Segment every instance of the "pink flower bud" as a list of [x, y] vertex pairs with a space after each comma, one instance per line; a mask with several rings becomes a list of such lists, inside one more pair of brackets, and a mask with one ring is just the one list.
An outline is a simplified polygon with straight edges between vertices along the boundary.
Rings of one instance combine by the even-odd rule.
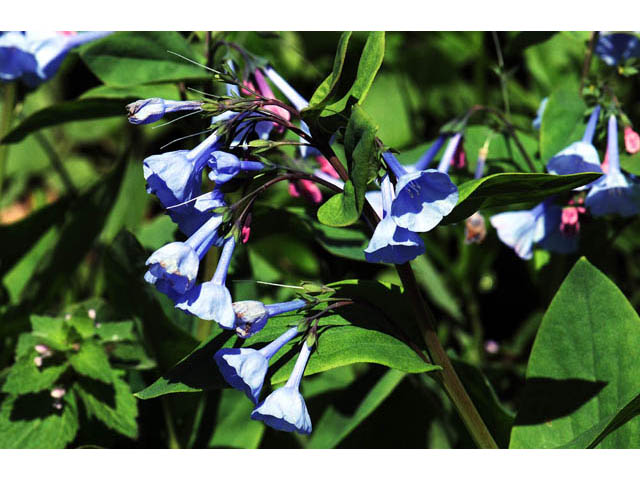
[[320, 190], [317, 185], [313, 182], [309, 180], [298, 180], [298, 186], [301, 191], [302, 195], [313, 203], [320, 203], [322, 200], [322, 194]]
[[43, 344], [38, 344], [34, 346], [34, 348], [37, 353], [41, 355], [50, 355], [51, 351], [50, 351], [49, 347]]
[[486, 352], [490, 354], [498, 354], [500, 348], [499, 343], [493, 340], [487, 340], [484, 345], [485, 349]]
[[609, 158], [608, 149], [605, 153], [605, 156], [603, 161], [601, 165], [601, 168], [604, 173], [607, 174], [609, 170]]
[[462, 140], [458, 145], [453, 157], [452, 161], [452, 165], [454, 168], [461, 169], [466, 166], [466, 154], [463, 145]]
[[567, 236], [572, 236], [578, 234], [580, 229], [579, 216], [580, 213], [584, 213], [584, 207], [565, 207], [562, 211], [561, 222], [560, 229], [563, 234]]
[[37, 367], [41, 367], [43, 362], [42, 361], [42, 357], [38, 356], [36, 356], [33, 361], [34, 361], [34, 363]]
[[320, 166], [320, 170], [330, 176], [334, 178], [339, 178], [338, 174], [334, 168], [324, 156], [320, 155], [315, 157], [317, 161]]
[[629, 126], [624, 128], [624, 132], [625, 148], [629, 154], [634, 154], [640, 152], [640, 135], [636, 132]]
[[289, 194], [293, 197], [296, 198], [300, 197], [300, 193], [295, 183], [293, 182], [289, 182], [288, 187]]
[[60, 399], [66, 394], [66, 390], [62, 387], [56, 387], [51, 390], [50, 395], [52, 398], [56, 399]]

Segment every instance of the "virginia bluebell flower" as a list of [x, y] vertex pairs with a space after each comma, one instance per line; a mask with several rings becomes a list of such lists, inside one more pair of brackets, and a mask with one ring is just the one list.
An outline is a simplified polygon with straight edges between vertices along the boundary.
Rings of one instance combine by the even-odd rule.
[[153, 123], [163, 118], [166, 113], [171, 113], [181, 111], [198, 111], [202, 110], [202, 102], [198, 101], [181, 101], [169, 100], [155, 97], [157, 98], [142, 99], [129, 104], [125, 107], [128, 113], [128, 121], [133, 124], [146, 124]]
[[304, 399], [298, 389], [308, 360], [311, 353], [311, 349], [305, 340], [290, 377], [284, 386], [276, 390], [254, 409], [251, 415], [251, 419], [263, 421], [267, 425], [278, 430], [309, 435], [313, 429]]
[[194, 286], [177, 299], [175, 307], [204, 320], [212, 320], [218, 323], [222, 328], [233, 329], [235, 325], [235, 315], [232, 305], [232, 297], [225, 284], [228, 270], [235, 246], [235, 239], [233, 235], [226, 240], [222, 249], [216, 270], [211, 280]]
[[257, 404], [267, 371], [269, 362], [273, 355], [298, 334], [298, 327], [292, 327], [279, 337], [261, 349], [257, 350], [248, 348], [226, 348], [220, 350], [213, 356], [224, 379], [234, 388], [244, 392], [250, 400]]
[[182, 150], [149, 156], [143, 162], [143, 171], [147, 186], [147, 192], [155, 194], [165, 208], [172, 207], [167, 212], [185, 234], [190, 235], [210, 217], [197, 211], [190, 203], [185, 203], [199, 195], [201, 190], [202, 172], [212, 151], [216, 150], [222, 144], [222, 140], [214, 133], [192, 150]]
[[640, 201], [637, 186], [629, 181], [621, 171], [620, 167], [618, 147], [618, 134], [616, 117], [612, 114], [609, 118], [608, 125], [607, 150], [609, 162], [608, 171], [594, 183], [585, 200], [586, 205], [594, 217], [610, 214], [618, 214], [622, 216], [630, 216], [638, 213]]
[[418, 234], [397, 225], [391, 215], [391, 210], [393, 199], [393, 187], [387, 174], [381, 182], [381, 194], [383, 213], [382, 219], [376, 227], [368, 245], [364, 251], [366, 260], [373, 263], [380, 262], [384, 263], [401, 264], [412, 260], [425, 252], [424, 242]]
[[621, 33], [600, 35], [594, 50], [597, 55], [608, 65], [613, 66], [623, 63], [630, 58], [636, 58], [640, 57], [640, 40], [634, 35]]
[[442, 219], [446, 215], [452, 211], [458, 201], [458, 189], [451, 181], [446, 173], [431, 169], [425, 171], [409, 172], [402, 166], [391, 152], [386, 152], [382, 155], [387, 165], [393, 172], [397, 179], [395, 191], [396, 195], [391, 208], [391, 214], [396, 224], [413, 232], [425, 232], [435, 227]]
[[566, 236], [560, 231], [562, 208], [556, 205], [552, 204], [550, 200], [546, 200], [530, 210], [506, 212], [492, 216], [490, 222], [496, 230], [501, 241], [513, 249], [520, 258], [527, 260], [532, 258], [533, 245], [541, 242], [544, 248], [560, 253], [569, 253], [577, 249], [577, 239], [573, 236]]
[[22, 79], [27, 85], [34, 87], [52, 77], [57, 71], [69, 51], [76, 47], [103, 37], [113, 32], [86, 32], [77, 34], [72, 32], [19, 32], [11, 31], [0, 35], [0, 79], [7, 81]]
[[548, 97], [544, 97], [541, 101], [536, 113], [536, 116], [532, 122], [532, 125], [534, 129], [539, 130], [541, 126], [541, 123], [544, 112], [546, 109], [547, 104], [548, 100]]
[[217, 231], [222, 221], [222, 215], [213, 215], [192, 235], [184, 242], [173, 242], [166, 245], [157, 250], [147, 259], [146, 264], [149, 268], [144, 280], [156, 285], [160, 279], [168, 283], [161, 283], [157, 286], [163, 291], [167, 286], [180, 295], [193, 288], [198, 272], [200, 261], [209, 249], [217, 241]]
[[[592, 143], [601, 107], [597, 105], [591, 114], [582, 140], [573, 143], [558, 153], [549, 160], [546, 167], [549, 173], [560, 175], [564, 175], [591, 172], [602, 173], [598, 154]], [[577, 191], [589, 188], [593, 184], [589, 184], [575, 189]]]
[[213, 181], [219, 185], [227, 182], [242, 171], [257, 171], [261, 170], [265, 167], [261, 162], [255, 161], [240, 161], [237, 156], [230, 153], [222, 151], [214, 151], [208, 160], [208, 164], [211, 169], [208, 176]]
[[300, 299], [268, 305], [264, 305], [261, 301], [252, 301], [254, 300], [234, 302], [232, 306], [236, 316], [235, 329], [237, 335], [241, 338], [245, 339], [250, 337], [264, 328], [271, 317], [285, 313], [297, 310], [305, 306], [307, 302]]

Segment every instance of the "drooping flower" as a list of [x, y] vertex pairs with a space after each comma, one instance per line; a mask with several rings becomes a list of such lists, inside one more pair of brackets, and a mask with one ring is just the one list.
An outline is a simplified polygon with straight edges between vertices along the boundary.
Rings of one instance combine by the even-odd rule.
[[383, 213], [383, 217], [376, 227], [367, 247], [364, 251], [366, 260], [372, 263], [380, 262], [384, 263], [401, 264], [412, 260], [425, 252], [424, 242], [418, 234], [397, 225], [391, 215], [391, 208], [393, 200], [393, 187], [387, 174], [381, 182], [381, 194]]
[[294, 432], [309, 435], [312, 430], [312, 425], [304, 399], [298, 389], [307, 363], [312, 350], [305, 340], [290, 377], [284, 386], [274, 391], [254, 409], [251, 415], [251, 419], [263, 421], [267, 425], [275, 429], [288, 432]]
[[233, 329], [235, 325], [235, 315], [232, 305], [232, 297], [225, 284], [228, 270], [235, 246], [235, 239], [233, 235], [226, 240], [222, 249], [216, 270], [211, 280], [194, 286], [179, 297], [175, 299], [175, 307], [204, 320], [213, 320], [225, 329]]
[[[592, 172], [598, 173], [602, 172], [598, 154], [592, 143], [601, 107], [597, 105], [591, 114], [582, 140], [573, 143], [561, 151], [549, 160], [546, 167], [548, 172], [557, 175], [563, 175]], [[576, 191], [588, 189], [592, 184], [575, 188]]]
[[108, 35], [113, 32], [86, 32], [75, 34], [69, 34], [65, 32], [37, 32], [33, 31], [21, 32], [11, 31], [0, 35], [0, 79], [7, 81], [22, 79], [27, 85], [34, 87], [52, 77], [57, 71], [69, 51], [76, 47]]
[[[258, 93], [263, 97], [267, 99], [274, 99], [276, 98], [273, 92], [269, 86], [260, 69], [256, 69], [253, 74]], [[264, 139], [268, 138], [270, 131], [275, 127], [278, 131], [282, 131], [284, 127], [274, 122], [259, 122], [256, 126], [256, 130], [261, 138]], [[266, 105], [264, 109], [287, 121], [290, 119], [290, 112], [287, 110], [277, 105]]]
[[146, 124], [153, 123], [163, 118], [166, 113], [170, 113], [182, 111], [198, 111], [202, 110], [202, 102], [198, 101], [181, 101], [169, 100], [155, 97], [157, 98], [141, 99], [129, 104], [125, 107], [128, 113], [128, 121], [133, 124]]
[[254, 300], [234, 302], [232, 306], [236, 316], [235, 329], [237, 335], [241, 338], [245, 339], [250, 337], [264, 328], [270, 317], [297, 310], [305, 306], [307, 302], [300, 299], [290, 301], [267, 305], [265, 305], [262, 302]]
[[224, 379], [234, 388], [244, 392], [250, 400], [257, 404], [267, 371], [269, 362], [273, 355], [298, 334], [298, 327], [292, 327], [279, 337], [261, 349], [257, 350], [248, 348], [226, 348], [220, 350], [213, 356]]
[[435, 227], [442, 219], [446, 215], [452, 211], [458, 201], [458, 191], [456, 186], [452, 183], [447, 174], [433, 169], [423, 171], [409, 172], [402, 166], [391, 152], [384, 152], [383, 157], [388, 166], [397, 178], [395, 192], [396, 196], [391, 207], [391, 214], [396, 224], [413, 232], [426, 232]]
[[167, 287], [181, 295], [193, 287], [198, 273], [199, 263], [209, 249], [217, 241], [217, 231], [222, 221], [222, 215], [214, 215], [206, 222], [184, 242], [172, 242], [155, 251], [145, 262], [149, 269], [145, 277], [146, 281], [155, 285], [166, 294]]
[[222, 144], [221, 139], [214, 133], [192, 150], [182, 150], [149, 156], [143, 162], [143, 171], [147, 186], [147, 192], [156, 195], [163, 206], [168, 209], [168, 213], [173, 220], [185, 234], [190, 235], [202, 225], [210, 216], [196, 209], [193, 203], [189, 201], [199, 196], [201, 189], [202, 173], [210, 154]]
[[322, 194], [319, 188], [313, 181], [305, 179], [302, 179], [289, 182], [288, 187], [289, 194], [294, 197], [298, 197], [302, 196], [313, 203], [317, 204], [322, 201]]
[[635, 132], [631, 126], [626, 126], [624, 129], [624, 138], [626, 151], [630, 154], [637, 154], [640, 150], [640, 135], [636, 132]]
[[583, 206], [569, 206], [563, 208], [562, 212], [560, 230], [564, 235], [569, 236], [577, 235], [580, 230], [579, 214], [585, 214], [586, 210]]
[[541, 126], [541, 123], [544, 112], [546, 109], [547, 104], [548, 100], [548, 97], [544, 97], [546, 98], [543, 98], [537, 110], [535, 119], [532, 121], [532, 125], [534, 129], [539, 130]]
[[621, 171], [619, 159], [617, 121], [613, 113], [609, 118], [608, 126], [607, 151], [609, 163], [607, 172], [594, 183], [585, 200], [586, 205], [594, 217], [610, 214], [618, 214], [622, 216], [630, 216], [639, 213], [640, 200], [637, 186], [629, 181]]
[[597, 55], [606, 63], [611, 66], [620, 64], [631, 58], [636, 58], [640, 57], [640, 40], [634, 35], [622, 33], [615, 33], [613, 34], [600, 35], [594, 50]]
[[243, 171], [257, 171], [261, 170], [265, 167], [261, 162], [253, 161], [239, 160], [238, 157], [230, 153], [218, 150], [212, 153], [207, 163], [211, 169], [208, 175], [210, 179], [219, 185], [229, 181], [239, 173]]
[[564, 236], [560, 230], [562, 210], [559, 206], [552, 204], [550, 200], [546, 200], [530, 210], [506, 212], [492, 216], [490, 222], [496, 230], [501, 241], [513, 249], [520, 258], [527, 260], [532, 258], [533, 245], [541, 242], [544, 248], [560, 253], [569, 253], [577, 249], [577, 239], [573, 236]]
[[438, 171], [443, 173], [447, 173], [451, 165], [453, 165], [459, 150], [460, 146], [462, 143], [463, 137], [461, 132], [454, 135], [449, 141], [438, 166]]

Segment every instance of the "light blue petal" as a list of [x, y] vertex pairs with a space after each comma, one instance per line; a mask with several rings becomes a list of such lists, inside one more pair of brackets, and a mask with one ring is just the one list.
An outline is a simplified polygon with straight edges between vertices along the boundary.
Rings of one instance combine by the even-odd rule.
[[204, 320], [212, 320], [219, 324], [222, 328], [229, 329], [233, 329], [235, 322], [235, 315], [232, 306], [232, 298], [230, 293], [224, 285], [218, 285], [212, 282], [205, 282], [192, 288], [179, 298], [175, 306], [180, 309], [200, 318]]
[[285, 386], [278, 389], [272, 393], [259, 405], [254, 410], [251, 415], [251, 419], [263, 421], [267, 425], [275, 429], [288, 432], [294, 432], [307, 435], [311, 433], [312, 429], [312, 425], [304, 399], [297, 389]]
[[406, 229], [397, 226], [391, 216], [387, 216], [378, 224], [368, 245], [364, 251], [366, 260], [373, 263], [380, 262], [384, 263], [401, 264], [411, 260], [421, 255], [425, 252], [425, 247], [423, 242], [419, 235]]
[[495, 215], [490, 218], [490, 222], [497, 231], [498, 236], [502, 242], [514, 249], [517, 255], [523, 259], [528, 260], [532, 258], [532, 247], [540, 233], [536, 215], [529, 211], [516, 211], [514, 212], [507, 212]]
[[451, 181], [446, 173], [439, 172], [433, 168], [425, 171], [408, 173], [399, 178], [396, 187], [396, 197], [393, 202], [391, 210], [393, 219], [399, 226], [415, 232], [425, 232], [431, 230], [441, 221], [443, 217], [451, 212], [457, 203], [458, 199], [458, 189]]
[[[548, 172], [557, 175], [563, 175], [592, 172], [602, 173], [599, 157], [597, 151], [593, 145], [589, 143], [580, 141], [573, 143], [550, 159], [546, 167]], [[584, 190], [590, 188], [593, 183], [574, 189], [576, 191]]]
[[268, 368], [268, 359], [257, 350], [244, 348], [233, 348], [229, 349], [221, 349], [213, 356], [224, 378], [232, 387], [244, 392], [250, 400], [257, 404]]
[[193, 287], [197, 276], [200, 259], [194, 250], [187, 244], [180, 242], [172, 242], [162, 247], [156, 251], [147, 259], [146, 264], [149, 268], [149, 272], [145, 276], [145, 280], [149, 281], [150, 275], [158, 279], [164, 279], [168, 281], [174, 290], [179, 293], [183, 293]]
[[623, 173], [611, 169], [610, 172], [595, 182], [585, 200], [585, 204], [589, 209], [592, 215], [596, 217], [611, 214], [617, 214], [626, 217], [638, 214], [640, 210], [640, 198], [637, 185], [629, 183]]

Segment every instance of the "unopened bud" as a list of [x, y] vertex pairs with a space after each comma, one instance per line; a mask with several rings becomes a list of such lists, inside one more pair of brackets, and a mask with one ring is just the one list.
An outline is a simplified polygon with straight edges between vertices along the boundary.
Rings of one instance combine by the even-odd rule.
[[640, 152], [640, 135], [636, 132], [628, 125], [624, 130], [624, 134], [625, 148], [629, 154], [634, 154]]
[[97, 319], [96, 318], [96, 310], [94, 309], [89, 309], [88, 312], [88, 317], [93, 320]]
[[486, 236], [486, 226], [484, 216], [478, 212], [475, 212], [472, 216], [468, 217], [465, 221], [465, 244], [476, 243], [482, 243]]
[[43, 362], [43, 361], [42, 357], [38, 356], [36, 356], [33, 361], [34, 361], [34, 363], [37, 367], [41, 367]]
[[128, 119], [131, 124], [146, 124], [155, 122], [161, 119], [166, 113], [179, 111], [198, 110], [202, 110], [202, 102], [196, 101], [179, 101], [167, 100], [160, 98], [152, 98], [148, 99], [140, 100], [129, 104], [125, 107], [128, 113]]
[[49, 356], [52, 354], [51, 349], [47, 346], [43, 344], [38, 344], [34, 346], [34, 350], [39, 354], [45, 356]]
[[57, 399], [61, 399], [66, 393], [66, 389], [62, 387], [56, 387], [51, 390], [50, 395], [52, 398]]
[[262, 329], [266, 324], [269, 317], [269, 313], [262, 302], [250, 300], [232, 303], [232, 307], [236, 316], [235, 325], [236, 334], [241, 338], [248, 338]]

